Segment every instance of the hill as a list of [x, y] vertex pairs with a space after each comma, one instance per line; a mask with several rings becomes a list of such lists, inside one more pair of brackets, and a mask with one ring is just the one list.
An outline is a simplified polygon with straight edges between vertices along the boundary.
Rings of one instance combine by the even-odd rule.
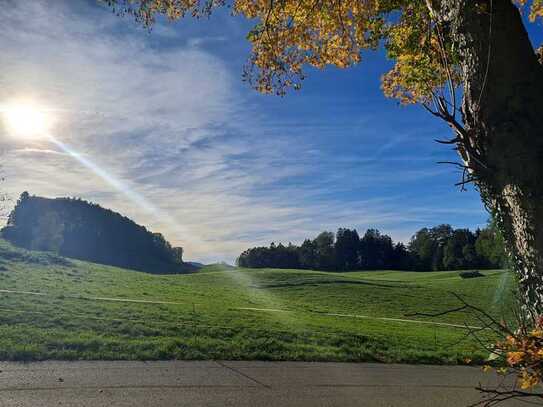
[[196, 269], [200, 269], [204, 267], [206, 265], [204, 264], [199, 262], [189, 261], [191, 262], [186, 262], [186, 264], [190, 265], [196, 268]]
[[178, 273], [196, 269], [182, 261], [183, 249], [179, 247], [172, 247], [161, 234], [151, 232], [120, 214], [80, 199], [62, 198], [51, 199], [29, 195], [26, 191], [21, 196], [9, 217], [7, 226], [1, 232], [3, 237], [18, 247], [34, 250], [51, 251], [63, 256], [152, 273]]
[[[455, 272], [407, 272], [385, 271], [339, 273], [296, 270], [224, 268], [216, 265], [191, 274], [175, 275], [154, 275], [64, 258], [51, 254], [18, 249], [0, 239], [0, 360], [81, 359], [229, 359], [365, 361], [428, 363], [464, 363], [467, 358], [479, 363], [489, 355], [461, 326], [465, 323], [476, 325], [480, 323], [471, 314], [459, 313], [432, 318], [405, 316], [414, 312], [435, 312], [459, 306], [451, 291], [458, 293], [472, 303], [501, 318], [511, 309], [511, 290], [515, 285], [512, 274], [502, 271], [484, 271], [481, 278], [463, 279]], [[482, 331], [483, 339], [492, 340], [490, 331]]]

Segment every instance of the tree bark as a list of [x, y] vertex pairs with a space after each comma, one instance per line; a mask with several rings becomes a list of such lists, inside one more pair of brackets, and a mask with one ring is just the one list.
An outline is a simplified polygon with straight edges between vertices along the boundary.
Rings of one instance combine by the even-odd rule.
[[462, 117], [466, 132], [458, 144], [459, 151], [478, 187], [484, 202], [493, 213], [503, 234], [520, 283], [520, 293], [526, 309], [535, 315], [543, 315], [543, 68], [530, 41], [518, 9], [510, 0], [444, 0], [436, 7], [438, 19], [449, 28], [448, 35], [460, 55], [460, 63], [463, 86]]

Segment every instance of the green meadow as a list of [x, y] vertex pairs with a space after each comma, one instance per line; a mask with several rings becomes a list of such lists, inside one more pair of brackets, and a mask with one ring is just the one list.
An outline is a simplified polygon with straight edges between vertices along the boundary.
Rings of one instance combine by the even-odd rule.
[[[408, 316], [416, 312], [437, 313], [460, 305], [453, 292], [500, 319], [508, 319], [515, 285], [514, 277], [506, 271], [485, 271], [480, 278], [462, 279], [457, 272], [408, 272], [386, 271], [339, 273], [293, 270], [261, 269], [238, 269], [210, 266], [192, 274], [178, 275], [154, 275], [62, 258], [51, 254], [17, 249], [0, 240], [0, 360], [87, 359], [231, 359], [407, 362], [412, 363], [481, 363], [488, 355], [465, 328], [447, 325], [481, 325], [475, 316], [464, 311], [435, 317]], [[479, 333], [482, 343], [495, 339], [489, 331]]]

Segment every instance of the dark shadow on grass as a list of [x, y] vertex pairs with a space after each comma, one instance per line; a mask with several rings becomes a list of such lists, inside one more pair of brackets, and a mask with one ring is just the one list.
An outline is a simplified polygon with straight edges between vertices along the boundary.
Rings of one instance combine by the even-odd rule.
[[252, 288], [263, 289], [283, 288], [308, 286], [331, 285], [362, 285], [383, 288], [413, 288], [413, 285], [395, 285], [379, 283], [357, 280], [309, 280], [305, 281], [289, 282], [270, 284], [251, 285]]
[[71, 262], [65, 258], [52, 253], [42, 252], [38, 252], [34, 253], [24, 250], [11, 250], [3, 248], [0, 248], [0, 259], [4, 260], [21, 262], [26, 263], [44, 265], [44, 266], [51, 265], [62, 266], [67, 267], [72, 265], [72, 262]]

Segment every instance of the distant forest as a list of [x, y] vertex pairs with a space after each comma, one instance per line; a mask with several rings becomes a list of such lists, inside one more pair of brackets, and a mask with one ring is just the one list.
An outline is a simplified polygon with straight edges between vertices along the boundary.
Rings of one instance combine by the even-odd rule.
[[172, 247], [160, 233], [153, 233], [129, 219], [117, 213], [80, 199], [72, 198], [63, 198], [51, 199], [29, 195], [27, 191], [20, 196], [15, 207], [9, 216], [7, 225], [1, 232], [4, 238], [17, 246], [33, 250], [53, 251], [63, 256], [147, 272], [152, 273], [178, 273], [195, 268], [182, 260], [183, 251], [182, 247]]
[[388, 269], [426, 271], [505, 268], [507, 262], [501, 237], [492, 223], [483, 229], [473, 232], [468, 229], [454, 229], [449, 225], [441, 225], [431, 228], [424, 228], [415, 233], [407, 246], [400, 242], [395, 244], [389, 235], [381, 234], [377, 229], [369, 229], [361, 238], [356, 230], [340, 228], [337, 233], [323, 232], [314, 239], [306, 239], [301, 246], [289, 244], [285, 245], [272, 243], [269, 247], [257, 247], [249, 249], [242, 253], [237, 260], [239, 267], [256, 268], [285, 268], [333, 271], [384, 270]]

